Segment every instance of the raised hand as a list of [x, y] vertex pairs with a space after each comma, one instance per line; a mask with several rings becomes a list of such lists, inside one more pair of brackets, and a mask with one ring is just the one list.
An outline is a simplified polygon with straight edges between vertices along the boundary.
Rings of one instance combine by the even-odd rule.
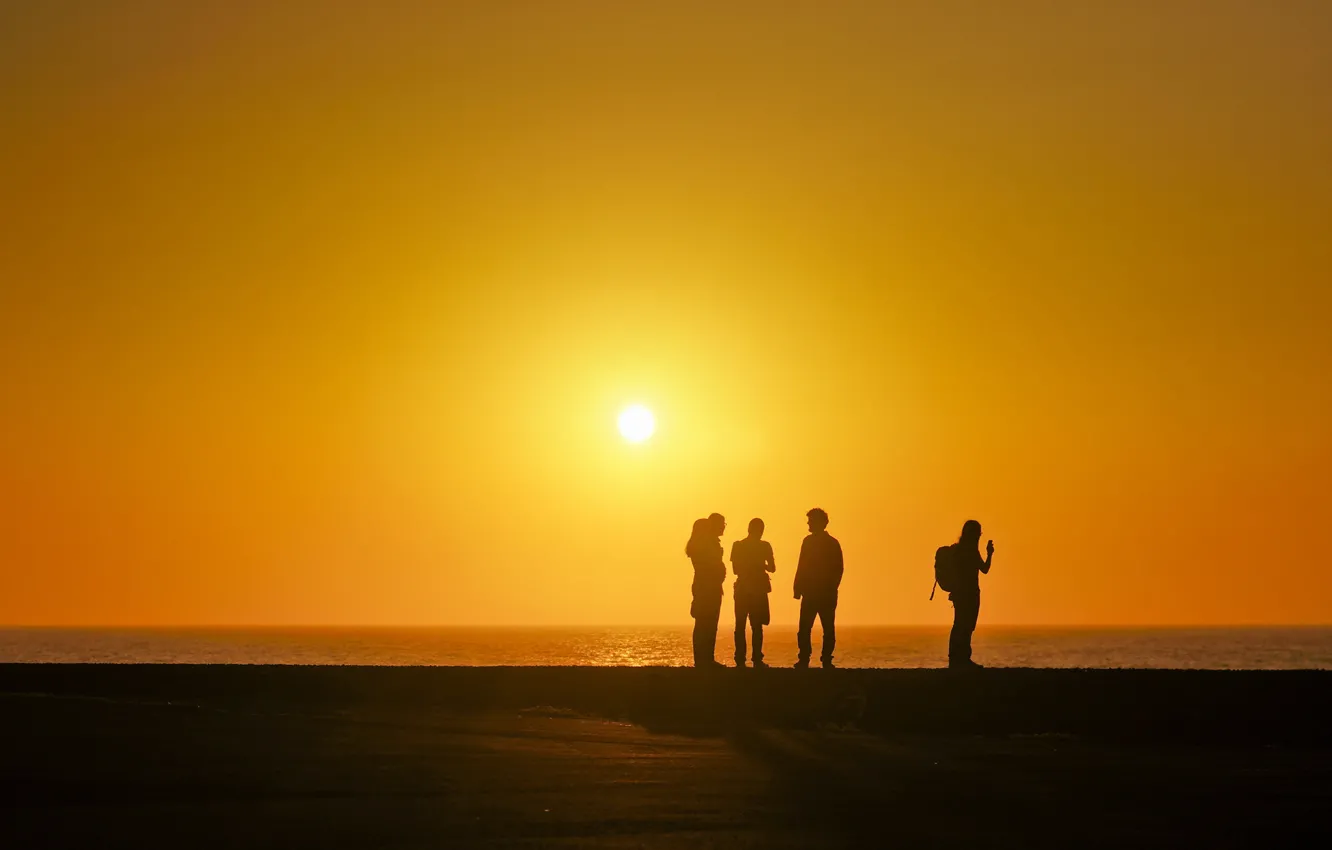
[[994, 545], [993, 540], [987, 541], [987, 546], [986, 550], [987, 552], [987, 556], [992, 556], [994, 551]]

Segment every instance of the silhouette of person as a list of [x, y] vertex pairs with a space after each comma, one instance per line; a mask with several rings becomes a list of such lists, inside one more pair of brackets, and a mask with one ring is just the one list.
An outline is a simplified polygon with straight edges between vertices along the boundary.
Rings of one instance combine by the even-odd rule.
[[746, 659], [746, 622], [751, 625], [753, 634], [752, 661], [755, 668], [768, 666], [763, 662], [763, 627], [770, 622], [770, 609], [768, 595], [771, 590], [770, 574], [776, 570], [772, 546], [762, 538], [765, 526], [761, 519], [755, 518], [749, 522], [748, 536], [733, 543], [731, 560], [736, 579], [733, 589], [735, 613], [735, 662], [737, 667], [744, 667]]
[[801, 601], [798, 634], [799, 659], [794, 667], [807, 669], [812, 651], [811, 635], [815, 617], [819, 619], [823, 633], [821, 659], [824, 668], [832, 668], [835, 643], [835, 615], [838, 599], [838, 590], [844, 571], [843, 554], [839, 542], [825, 531], [829, 521], [826, 511], [815, 507], [807, 513], [810, 534], [803, 540], [794, 585], [794, 597]]
[[977, 625], [980, 603], [979, 574], [990, 572], [994, 548], [993, 541], [988, 541], [986, 558], [982, 560], [979, 554], [978, 547], [982, 532], [982, 525], [977, 520], [969, 520], [964, 523], [958, 543], [952, 545], [951, 562], [953, 588], [949, 596], [954, 608], [954, 620], [949, 641], [949, 667], [957, 669], [979, 669], [983, 666], [972, 661], [972, 635]]
[[726, 571], [720, 539], [725, 529], [725, 518], [717, 512], [695, 522], [685, 550], [694, 568], [692, 591], [693, 599], [690, 612], [695, 621], [693, 632], [693, 650], [695, 667], [706, 668], [722, 666], [715, 660], [716, 634], [720, 616]]

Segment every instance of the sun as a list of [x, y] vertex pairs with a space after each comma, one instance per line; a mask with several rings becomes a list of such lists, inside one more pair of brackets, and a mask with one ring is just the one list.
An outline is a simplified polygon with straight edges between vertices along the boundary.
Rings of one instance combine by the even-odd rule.
[[655, 430], [655, 418], [651, 411], [641, 405], [632, 405], [621, 412], [618, 419], [618, 427], [622, 436], [631, 443], [641, 443], [651, 437]]

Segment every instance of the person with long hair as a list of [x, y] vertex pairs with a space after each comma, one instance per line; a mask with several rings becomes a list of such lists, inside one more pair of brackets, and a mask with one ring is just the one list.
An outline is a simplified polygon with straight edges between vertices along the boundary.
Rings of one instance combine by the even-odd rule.
[[726, 571], [720, 539], [725, 530], [725, 519], [720, 513], [713, 513], [708, 518], [696, 520], [685, 551], [693, 566], [692, 602], [690, 612], [695, 621], [693, 632], [693, 653], [695, 666], [701, 668], [713, 668], [721, 666], [715, 659], [716, 635], [720, 616]]
[[977, 520], [969, 520], [964, 523], [958, 542], [953, 544], [950, 559], [951, 585], [950, 596], [954, 609], [954, 619], [949, 641], [949, 667], [955, 669], [981, 669], [981, 665], [972, 660], [972, 636], [977, 624], [980, 604], [979, 574], [990, 572], [994, 549], [993, 540], [987, 542], [985, 560], [980, 558], [979, 549], [982, 527]]

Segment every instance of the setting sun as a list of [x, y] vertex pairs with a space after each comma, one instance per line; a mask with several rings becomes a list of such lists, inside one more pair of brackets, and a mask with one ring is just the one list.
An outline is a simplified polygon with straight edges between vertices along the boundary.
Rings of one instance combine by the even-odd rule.
[[634, 443], [640, 443], [651, 437], [655, 430], [655, 419], [651, 411], [641, 405], [634, 405], [625, 409], [618, 418], [618, 427], [621, 434], [628, 441]]

